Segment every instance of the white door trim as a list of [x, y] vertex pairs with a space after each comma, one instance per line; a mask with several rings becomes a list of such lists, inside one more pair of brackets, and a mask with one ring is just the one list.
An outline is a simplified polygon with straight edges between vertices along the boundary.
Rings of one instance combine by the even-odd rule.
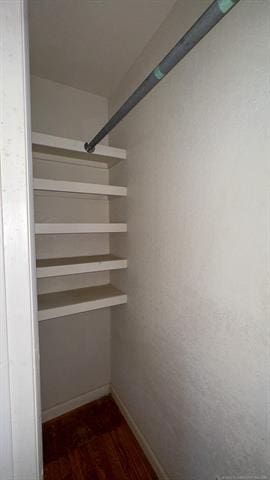
[[0, 195], [0, 242], [0, 276], [1, 360], [0, 443], [0, 478], [11, 480], [40, 480], [42, 475], [41, 432], [38, 339], [36, 293], [33, 206], [30, 107], [27, 7], [25, 0], [2, 0], [0, 16], [0, 172], [1, 191]]

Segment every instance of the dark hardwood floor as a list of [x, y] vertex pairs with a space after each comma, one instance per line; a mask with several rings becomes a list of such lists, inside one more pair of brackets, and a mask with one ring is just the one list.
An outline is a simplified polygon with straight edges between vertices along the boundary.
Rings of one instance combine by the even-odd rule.
[[44, 480], [157, 480], [157, 477], [150, 466], [141, 449], [111, 396], [107, 396], [46, 423], [43, 426], [44, 476]]

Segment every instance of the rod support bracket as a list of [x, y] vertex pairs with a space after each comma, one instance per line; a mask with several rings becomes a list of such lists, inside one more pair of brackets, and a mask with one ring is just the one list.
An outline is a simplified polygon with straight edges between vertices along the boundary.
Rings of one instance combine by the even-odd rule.
[[84, 150], [85, 149], [87, 153], [93, 153], [95, 151], [95, 147], [91, 147], [90, 144], [91, 143], [85, 142], [84, 146]]

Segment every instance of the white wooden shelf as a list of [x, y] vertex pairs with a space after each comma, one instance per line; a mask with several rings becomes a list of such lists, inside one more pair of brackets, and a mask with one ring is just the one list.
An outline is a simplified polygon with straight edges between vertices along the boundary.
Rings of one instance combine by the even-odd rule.
[[[126, 303], [128, 296], [111, 284], [97, 286], [38, 295], [38, 303], [39, 311], [38, 315], [39, 321], [65, 316]], [[97, 145], [94, 153], [88, 154], [84, 149], [85, 142], [32, 132], [33, 157], [38, 160], [70, 163], [92, 167], [108, 168], [118, 162], [126, 159], [126, 150], [102, 145]], [[51, 259], [43, 259], [37, 260], [37, 277], [41, 278], [118, 269], [127, 267], [127, 260], [109, 254]], [[34, 187], [36, 191], [60, 192], [110, 196], [120, 196], [124, 197], [128, 194], [126, 187], [48, 179], [34, 178]], [[43, 235], [50, 234], [73, 234], [127, 232], [127, 223], [35, 223], [35, 233]]]
[[38, 259], [36, 263], [37, 267], [37, 278], [42, 278], [46, 277], [59, 276], [92, 272], [120, 269], [127, 268], [127, 260], [110, 254], [100, 255], [74, 257], [58, 258], [42, 259]]
[[114, 196], [127, 196], [127, 187], [106, 185], [87, 183], [64, 181], [46, 179], [34, 178], [34, 189], [42, 191], [52, 191], [72, 193], [78, 193], [99, 195]]
[[105, 285], [71, 290], [38, 295], [38, 309], [39, 307], [38, 317], [39, 321], [60, 317], [112, 306], [123, 304], [127, 302], [127, 295], [122, 292], [110, 284]]
[[35, 223], [35, 234], [69, 234], [92, 233], [108, 233], [127, 232], [127, 223]]
[[87, 153], [84, 149], [84, 142], [76, 140], [34, 132], [32, 132], [32, 145], [33, 153], [41, 153], [83, 160], [103, 163], [110, 167], [116, 163], [126, 159], [126, 150], [103, 145], [97, 145], [94, 153]]

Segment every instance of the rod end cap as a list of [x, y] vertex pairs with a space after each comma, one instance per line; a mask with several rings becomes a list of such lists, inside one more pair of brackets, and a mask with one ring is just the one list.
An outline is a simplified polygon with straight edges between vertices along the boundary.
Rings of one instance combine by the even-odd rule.
[[93, 153], [95, 151], [95, 147], [91, 147], [90, 144], [91, 143], [85, 142], [84, 146], [84, 150], [85, 149], [87, 153]]

